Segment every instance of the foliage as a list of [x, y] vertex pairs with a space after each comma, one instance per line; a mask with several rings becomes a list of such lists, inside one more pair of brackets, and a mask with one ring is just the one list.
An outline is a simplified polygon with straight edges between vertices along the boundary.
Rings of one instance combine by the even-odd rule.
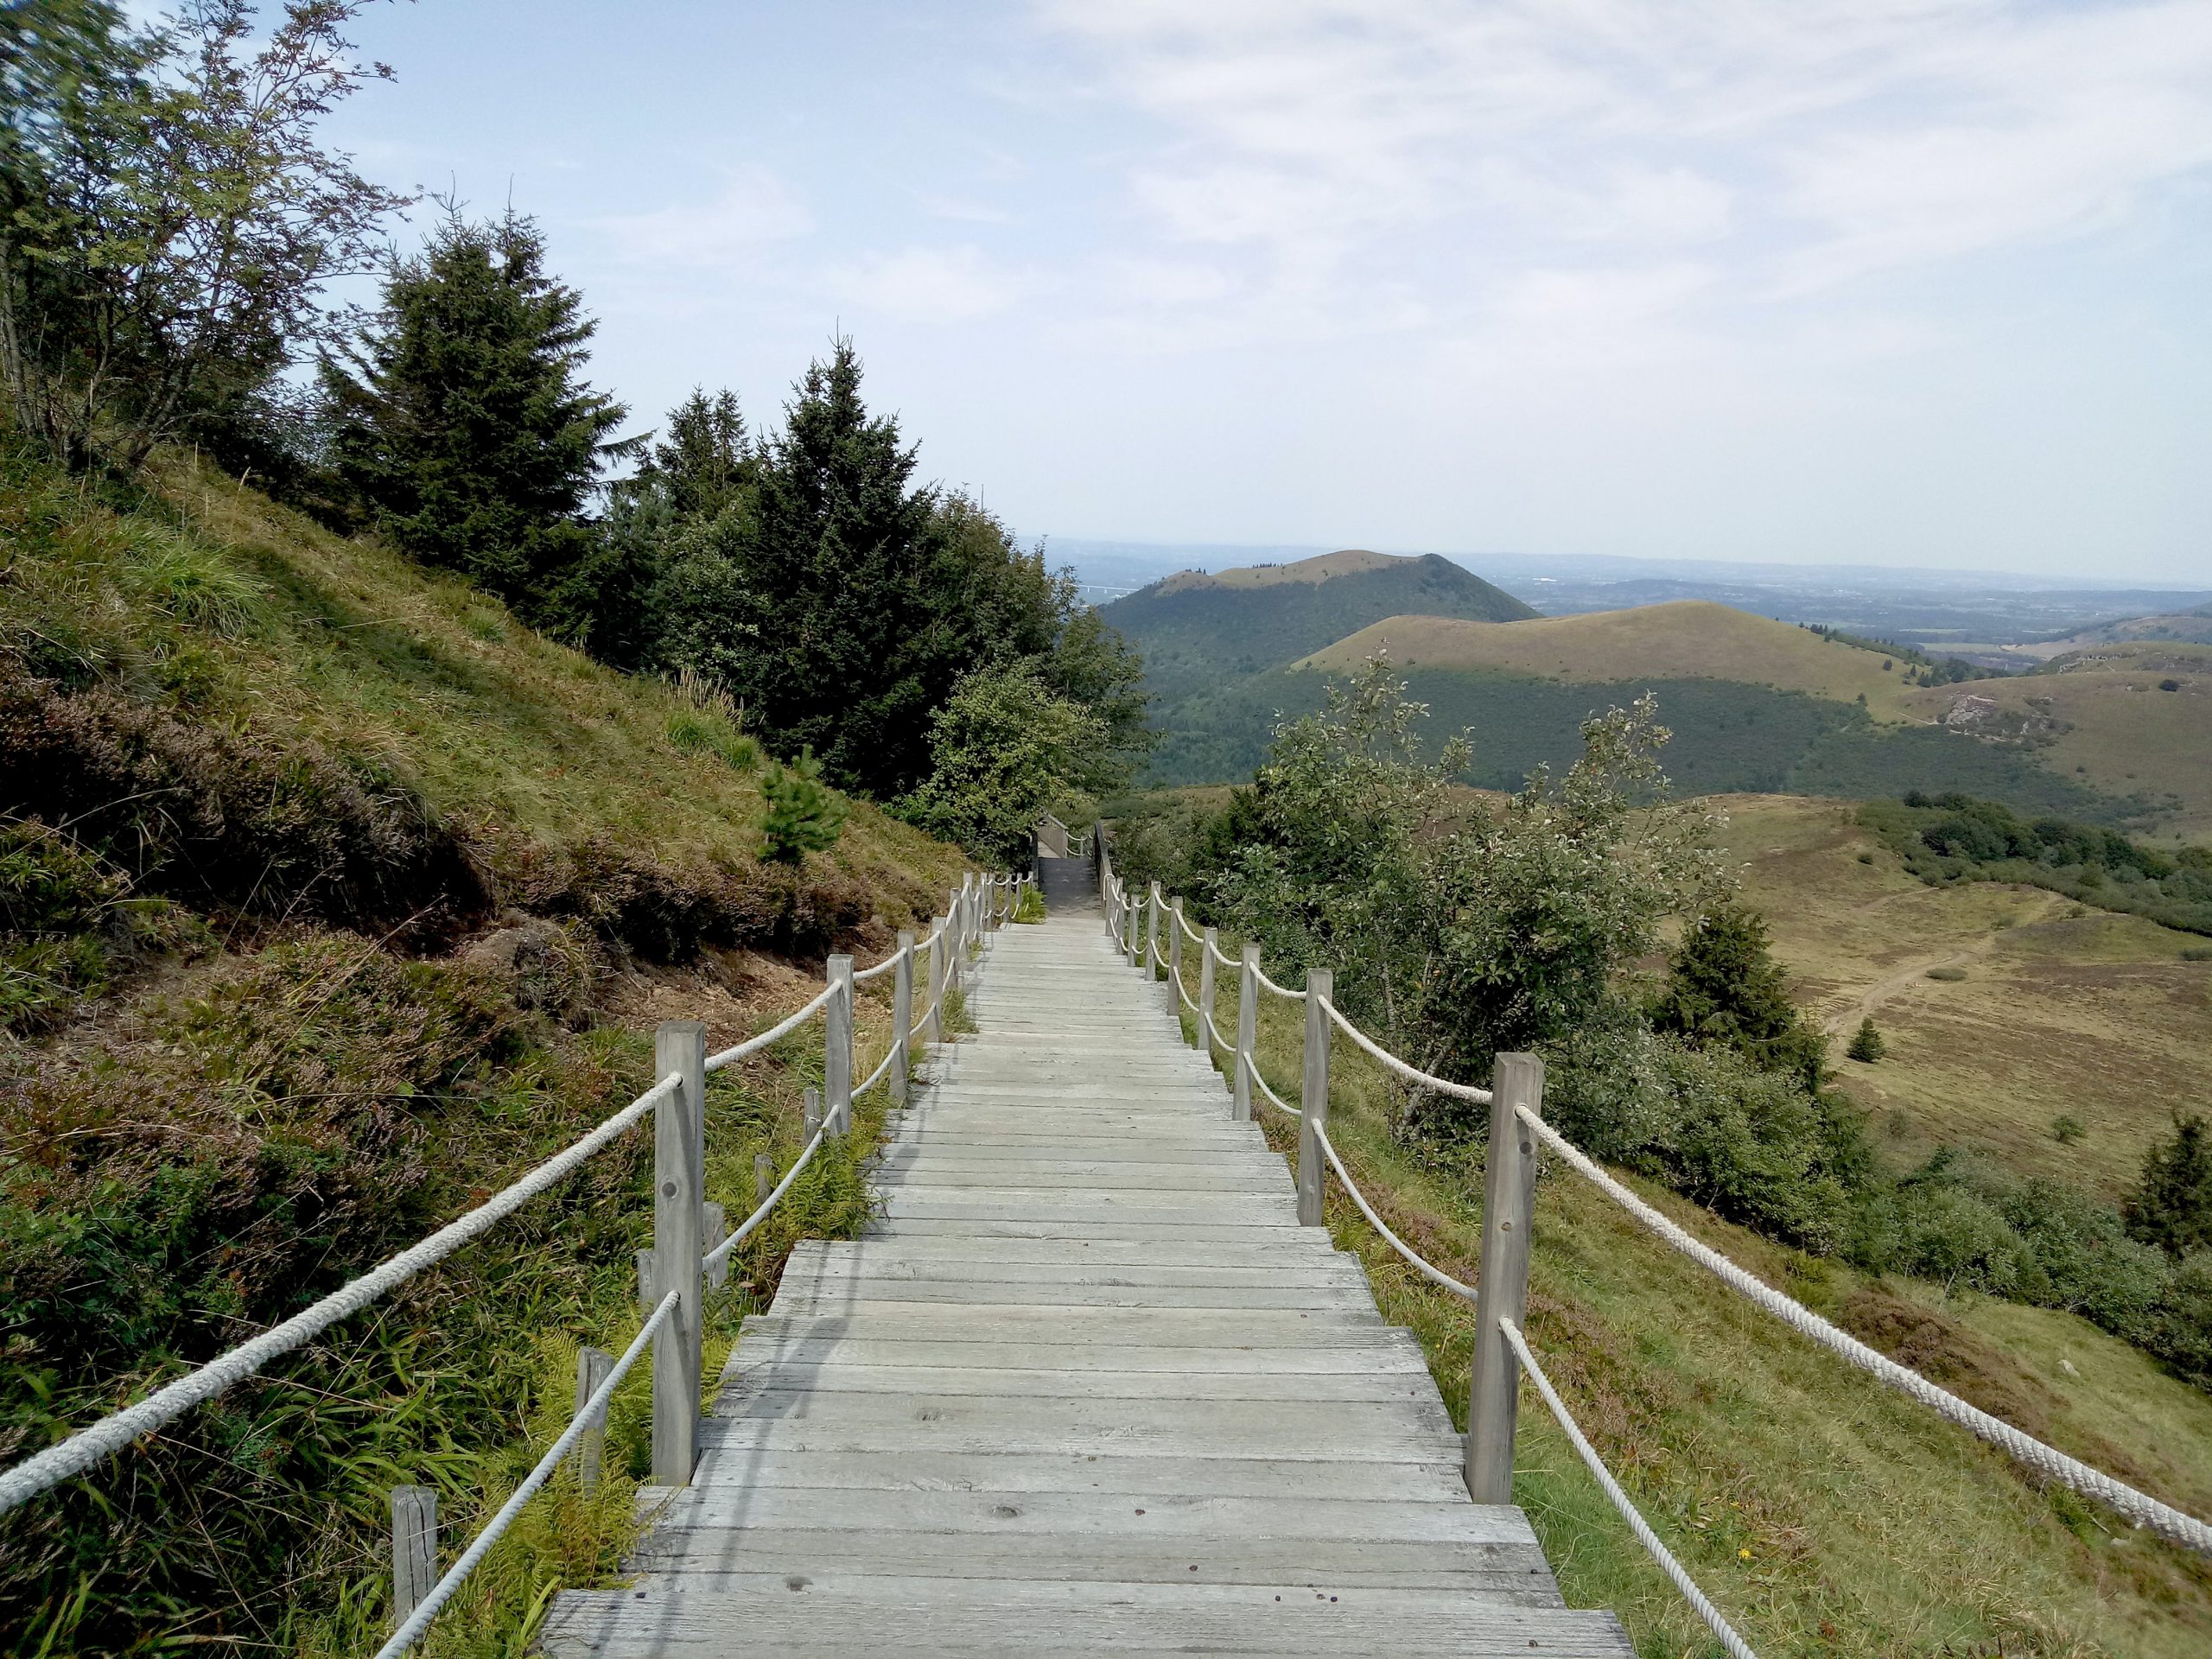
[[581, 379], [596, 323], [584, 315], [579, 294], [543, 272], [544, 240], [533, 221], [510, 212], [497, 220], [472, 224], [451, 204], [420, 256], [394, 263], [385, 279], [381, 307], [359, 342], [323, 358], [323, 383], [333, 408], [333, 448], [341, 475], [369, 506], [378, 525], [412, 557], [457, 573], [505, 599], [531, 624], [573, 643], [588, 643], [596, 618], [635, 607], [640, 595], [609, 587], [606, 552], [582, 515], [603, 466], [628, 447], [609, 438], [627, 411]]
[[1090, 804], [1077, 794], [1076, 781], [1087, 772], [1086, 758], [1107, 742], [1107, 723], [1087, 706], [1054, 692], [1033, 658], [976, 670], [963, 678], [931, 721], [932, 772], [900, 805], [901, 815], [936, 836], [958, 842], [977, 857], [1007, 867], [1020, 861], [1044, 812], [1085, 811]]
[[1040, 892], [1034, 887], [1024, 887], [1011, 919], [1014, 923], [1027, 925], [1042, 924], [1047, 918], [1046, 906]]
[[192, 0], [159, 29], [130, 35], [111, 7], [45, 0], [10, 10], [6, 29], [10, 90], [23, 100], [9, 119], [0, 229], [0, 372], [16, 425], [74, 466], [90, 460], [105, 424], [113, 423], [119, 455], [134, 465], [202, 410], [231, 404], [283, 368], [299, 346], [330, 338], [334, 322], [316, 304], [331, 276], [367, 267], [379, 220], [403, 200], [358, 175], [350, 157], [320, 145], [316, 128], [340, 100], [387, 68], [359, 63], [341, 31], [366, 0], [291, 0], [276, 25], [257, 38], [254, 9], [244, 0]]
[[696, 394], [671, 416], [671, 437], [656, 449], [643, 486], [664, 494], [671, 512], [658, 580], [658, 661], [705, 674], [739, 698], [769, 728], [818, 751], [831, 780], [887, 799], [918, 788], [931, 770], [931, 720], [963, 676], [980, 664], [1031, 659], [1055, 694], [1088, 705], [1104, 723], [1104, 739], [1079, 755], [1075, 785], [1097, 793], [1124, 783], [1145, 750], [1139, 663], [1117, 636], [1077, 601], [1071, 577], [1047, 570], [1041, 550], [1023, 551], [1001, 522], [967, 498], [913, 485], [916, 455], [894, 418], [871, 413], [861, 397], [862, 365], [850, 341], [840, 339], [797, 386], [780, 433], [749, 446], [733, 398]]
[[1866, 1065], [1878, 1062], [1887, 1054], [1887, 1045], [1870, 1014], [1863, 1017], [1847, 1048], [1847, 1058]]
[[1901, 799], [1869, 802], [1859, 819], [1903, 859], [1908, 870], [1928, 883], [1971, 880], [2031, 883], [2101, 908], [2145, 916], [2166, 926], [2212, 933], [2212, 848], [2196, 846], [2169, 852], [2137, 842], [2113, 830], [2050, 814], [2027, 820], [2003, 803], [1949, 791], [1942, 794], [1908, 793]]
[[1616, 971], [1652, 947], [1660, 919], [1714, 891], [1720, 880], [1704, 814], [1647, 800], [1664, 783], [1656, 756], [1667, 737], [1650, 698], [1586, 721], [1583, 753], [1557, 785], [1541, 770], [1497, 810], [1464, 812], [1447, 786], [1468, 753], [1464, 741], [1447, 745], [1439, 764], [1422, 762], [1417, 729], [1426, 707], [1408, 700], [1386, 656], [1379, 654], [1331, 695], [1324, 713], [1287, 723], [1255, 782], [1249, 810], [1256, 832], [1216, 884], [1222, 912], [1279, 964], [1332, 966], [1345, 1011], [1422, 1068], [1459, 1078], [1480, 1078], [1496, 1052], [1553, 1043], [1604, 1005]]
[[129, 878], [67, 836], [34, 819], [0, 819], [0, 1032], [41, 1030], [109, 988], [136, 959], [190, 938], [194, 932], [181, 912], [160, 901], [133, 899]]
[[[1811, 1090], [1820, 1086], [1825, 1063], [1826, 1039], [1800, 1018], [1780, 965], [1771, 956], [1764, 919], [1744, 906], [1729, 902], [1692, 918], [1670, 956], [1668, 976], [1651, 1012], [1655, 1030], [1679, 1034], [1695, 1047], [1731, 1047], [1763, 1069], [1789, 1071]], [[1854, 1058], [1878, 1058], [1877, 1053], [1853, 1053]]]
[[2063, 1145], [2070, 1146], [2077, 1144], [2086, 1137], [2087, 1127], [2079, 1117], [2070, 1114], [2059, 1114], [2052, 1119], [2050, 1132], [2054, 1139]]
[[2147, 1151], [2138, 1185], [2122, 1209], [2130, 1236], [2160, 1248], [2177, 1262], [2195, 1251], [2212, 1249], [2212, 1125], [2200, 1114], [2177, 1115], [2174, 1135], [2156, 1143]]
[[773, 861], [795, 865], [802, 862], [806, 853], [823, 851], [836, 842], [849, 813], [847, 804], [821, 781], [823, 766], [810, 750], [804, 750], [789, 766], [771, 760], [761, 779], [765, 809], [762, 827], [762, 857]]

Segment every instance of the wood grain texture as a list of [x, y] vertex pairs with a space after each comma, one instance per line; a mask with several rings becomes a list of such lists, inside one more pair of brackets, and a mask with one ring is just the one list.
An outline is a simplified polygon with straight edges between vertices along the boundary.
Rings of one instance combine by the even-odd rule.
[[1568, 1611], [1521, 1511], [1468, 1499], [1463, 1450], [1416, 1341], [1381, 1318], [1361, 1268], [1300, 1217], [1296, 1180], [1163, 1006], [1162, 987], [1124, 963], [1090, 908], [997, 932], [962, 976], [978, 1034], [917, 1055], [917, 1084], [869, 1166], [879, 1217], [862, 1239], [801, 1243], [790, 1257], [771, 1311], [747, 1319], [698, 1438], [695, 1479], [660, 1500], [626, 1589], [557, 1597], [540, 1641], [557, 1658], [690, 1654], [1339, 1653], [1624, 1656], [1630, 1649], [1611, 1615]]

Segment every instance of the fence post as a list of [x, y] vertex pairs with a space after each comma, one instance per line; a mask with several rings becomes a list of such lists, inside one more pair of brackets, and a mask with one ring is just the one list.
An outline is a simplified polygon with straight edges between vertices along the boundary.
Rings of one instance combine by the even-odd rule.
[[1299, 1220], [1302, 1225], [1320, 1226], [1324, 1219], [1325, 1166], [1319, 1135], [1327, 1116], [1330, 1051], [1332, 1027], [1324, 1004], [1332, 996], [1332, 970], [1313, 968], [1306, 974], [1306, 1020], [1297, 1193]]
[[1154, 982], [1163, 909], [1161, 891], [1157, 881], [1148, 883], [1143, 964], [1144, 977], [1148, 984]]
[[950, 918], [949, 912], [933, 918], [929, 963], [930, 1006], [925, 1033], [925, 1044], [941, 1043], [943, 1033], [943, 995], [946, 976]]
[[774, 1185], [772, 1160], [767, 1153], [755, 1153], [753, 1166], [755, 1186], [755, 1211], [766, 1203]]
[[1128, 965], [1138, 966], [1141, 930], [1141, 913], [1145, 907], [1141, 900], [1133, 898], [1125, 881], [1122, 885], [1122, 895], [1124, 902], [1123, 922], [1123, 943]]
[[1235, 1121], [1249, 1122], [1254, 1116], [1250, 1069], [1255, 1047], [1260, 948], [1255, 942], [1247, 941], [1243, 946], [1239, 989], [1239, 1001], [1232, 1084], [1233, 1103], [1232, 1115]]
[[[603, 1460], [606, 1415], [603, 1409], [591, 1413], [576, 1451], [579, 1486], [587, 1496], [597, 1491]], [[583, 1418], [593, 1395], [604, 1382], [613, 1366], [613, 1356], [606, 1351], [584, 1345], [578, 1349], [575, 1390], [575, 1416]]]
[[899, 959], [893, 971], [893, 1052], [889, 1073], [890, 1097], [894, 1103], [903, 1105], [908, 1097], [915, 934], [910, 928], [898, 931]]
[[1179, 1031], [1182, 996], [1180, 976], [1183, 938], [1183, 899], [1179, 896], [1172, 905], [1168, 931], [1168, 957], [1169, 991], [1167, 1004], [1170, 1014], [1177, 1019]]
[[1515, 1109], [1522, 1105], [1541, 1113], [1544, 1063], [1532, 1053], [1500, 1053], [1494, 1062], [1490, 1139], [1486, 1160], [1484, 1228], [1478, 1279], [1478, 1325], [1471, 1364], [1469, 1427], [1465, 1452], [1465, 1478], [1471, 1496], [1477, 1503], [1510, 1503], [1520, 1368], [1497, 1324], [1503, 1318], [1520, 1326], [1524, 1318], [1529, 1263], [1532, 1210], [1537, 1164], [1535, 1137]]
[[1215, 996], [1215, 967], [1214, 952], [1217, 946], [1217, 928], [1209, 925], [1204, 931], [1200, 956], [1198, 1028], [1195, 1045], [1211, 1063], [1213, 1046], [1211, 1028]]
[[655, 1281], [654, 1250], [651, 1246], [636, 1249], [633, 1254], [638, 1281], [638, 1301], [641, 1313], [649, 1315], [654, 1304], [653, 1289]]
[[667, 1486], [688, 1485], [695, 1468], [702, 1354], [702, 1210], [705, 1026], [699, 1020], [669, 1020], [656, 1027], [656, 1076], [678, 1075], [680, 1081], [656, 1110], [653, 1306], [674, 1292], [679, 1303], [657, 1332], [653, 1347], [652, 1466], [654, 1484]]
[[435, 1489], [426, 1485], [404, 1485], [392, 1488], [390, 1496], [392, 1531], [392, 1626], [395, 1630], [410, 1616], [437, 1580], [437, 1510]]
[[828, 978], [839, 993], [829, 1001], [825, 1012], [825, 1060], [824, 1089], [832, 1135], [843, 1135], [851, 1128], [850, 1099], [852, 1076], [855, 985], [853, 957], [845, 953], [828, 957]]
[[[702, 1204], [702, 1252], [710, 1252], [728, 1236], [727, 1214], [725, 1207], [721, 1203], [710, 1201]], [[725, 1255], [705, 1267], [704, 1274], [707, 1285], [720, 1289], [728, 1281], [728, 1259]]]

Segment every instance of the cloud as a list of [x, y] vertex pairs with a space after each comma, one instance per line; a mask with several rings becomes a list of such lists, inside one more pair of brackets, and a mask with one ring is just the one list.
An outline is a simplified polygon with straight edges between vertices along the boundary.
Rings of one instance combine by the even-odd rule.
[[706, 203], [676, 203], [640, 213], [605, 216], [584, 221], [586, 228], [602, 236], [616, 262], [661, 270], [717, 269], [756, 261], [763, 253], [809, 235], [816, 226], [798, 192], [767, 168], [749, 167], [723, 174], [717, 195]]
[[1003, 312], [1028, 296], [1038, 285], [1033, 276], [1000, 265], [976, 246], [944, 246], [916, 245], [875, 255], [833, 269], [827, 278], [832, 289], [849, 302], [895, 317], [932, 324], [962, 324]]

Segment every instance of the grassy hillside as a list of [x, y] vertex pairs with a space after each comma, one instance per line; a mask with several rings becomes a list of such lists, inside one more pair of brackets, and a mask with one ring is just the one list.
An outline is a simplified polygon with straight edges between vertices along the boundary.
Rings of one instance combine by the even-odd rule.
[[2023, 733], [2042, 746], [2045, 766], [2113, 796], [2145, 796], [2163, 808], [2155, 828], [2166, 837], [2193, 840], [2212, 835], [2212, 645], [2136, 640], [2070, 652], [2024, 676], [1910, 690], [1902, 702], [1908, 717], [1957, 724], [1971, 721]]
[[1174, 705], [1195, 690], [1287, 664], [1372, 620], [1408, 611], [1503, 622], [1535, 615], [1529, 607], [1439, 556], [1404, 557], [1349, 550], [1294, 563], [1175, 575], [1103, 607], [1100, 614], [1134, 643], [1145, 657], [1147, 686], [1160, 702], [1155, 723], [1169, 729], [1175, 725]]
[[1306, 658], [1301, 665], [1344, 673], [1387, 643], [1394, 658], [1407, 666], [1465, 672], [1500, 672], [1586, 683], [1638, 677], [1668, 680], [1705, 678], [1751, 683], [1840, 702], [1865, 702], [1877, 717], [1897, 718], [1903, 711], [1903, 676], [1881, 665], [1894, 658], [1726, 606], [1705, 601], [1683, 601], [1626, 610], [1541, 619], [1506, 629], [1424, 614], [1394, 616], [1349, 634]]
[[[827, 948], [876, 954], [957, 880], [962, 857], [857, 802], [836, 847], [792, 866], [759, 860], [761, 748], [713, 698], [616, 675], [529, 633], [499, 605], [366, 543], [336, 539], [218, 476], [174, 463], [145, 489], [105, 488], [0, 454], [0, 1462], [8, 1463], [287, 1314], [461, 1212], [631, 1097], [649, 1079], [653, 1021], [699, 1015], [720, 1046], [810, 995]], [[144, 1654], [208, 1646], [321, 1656], [372, 1652], [384, 1630], [391, 1484], [435, 1484], [449, 1537], [472, 1533], [562, 1424], [579, 1341], [619, 1351], [637, 1325], [632, 1252], [651, 1231], [650, 1135], [629, 1135], [571, 1181], [381, 1305], [97, 1471], [0, 1520], [0, 1650]], [[615, 1404], [608, 1480], [595, 1503], [563, 1484], [536, 1507], [439, 1625], [434, 1654], [520, 1651], [553, 1586], [602, 1580], [618, 1561], [647, 1452], [645, 1372]], [[756, 1152], [786, 1165], [800, 1143], [800, 1090], [821, 1074], [818, 1031], [716, 1077], [709, 1097], [709, 1195], [748, 1209]], [[786, 1215], [748, 1243], [710, 1319], [710, 1368], [801, 1230], [849, 1231], [866, 1217], [855, 1151], [810, 1166]], [[865, 1058], [881, 1053], [887, 1014], [873, 993], [860, 1007]]]
[[[1586, 1431], [1671, 1549], [1763, 1655], [1815, 1657], [1995, 1653], [2074, 1659], [2182, 1659], [2212, 1642], [2212, 1575], [2201, 1560], [2119, 1525], [1790, 1334], [1652, 1238], [1569, 1173], [1552, 1172], [1538, 1185], [1529, 1335]], [[1648, 1186], [1644, 1196], [1738, 1261], [1985, 1407], [2200, 1514], [2212, 1509], [2212, 1400], [2161, 1373], [2140, 1354], [2072, 1316], [1875, 1280], [1767, 1243]], [[1617, 1607], [1643, 1655], [1702, 1655], [1718, 1651], [1591, 1484], [1532, 1391], [1523, 1390], [1516, 1488], [1573, 1605]], [[1369, 1064], [1339, 1045], [1332, 1077], [1331, 1132], [1386, 1222], [1449, 1272], [1474, 1277], [1481, 1228], [1479, 1162], [1410, 1149], [1389, 1134], [1387, 1092]], [[1364, 1257], [1384, 1317], [1414, 1329], [1455, 1415], [1465, 1412], [1471, 1319], [1465, 1305], [1419, 1279], [1384, 1247], [1332, 1183], [1326, 1217], [1338, 1243]], [[1264, 998], [1262, 1071], [1294, 1096], [1300, 1041], [1295, 1009]], [[1270, 1111], [1266, 1129], [1278, 1149], [1291, 1150], [1295, 1128]]]
[[[1845, 804], [1745, 796], [1725, 800], [1727, 847], [1745, 861], [1746, 897], [1770, 917], [1775, 948], [1800, 995], [1839, 1038], [1871, 1014], [1891, 1046], [1888, 1058], [1870, 1065], [1838, 1058], [1846, 1089], [1866, 1108], [1877, 1143], [1900, 1161], [1918, 1162], [1942, 1143], [1969, 1148], [2022, 1175], [2063, 1176], [2115, 1201], [2135, 1178], [2150, 1141], [2170, 1132], [2172, 1110], [2208, 1107], [2202, 1080], [2212, 1072], [2212, 962], [2184, 959], [2204, 946], [2202, 937], [2084, 906], [2039, 888], [1978, 883], [1930, 887], [1912, 876]], [[2086, 1133], [2069, 1145], [2051, 1131], [2059, 1116], [2079, 1118]], [[1929, 969], [1957, 970], [1962, 978], [1929, 979]]]

